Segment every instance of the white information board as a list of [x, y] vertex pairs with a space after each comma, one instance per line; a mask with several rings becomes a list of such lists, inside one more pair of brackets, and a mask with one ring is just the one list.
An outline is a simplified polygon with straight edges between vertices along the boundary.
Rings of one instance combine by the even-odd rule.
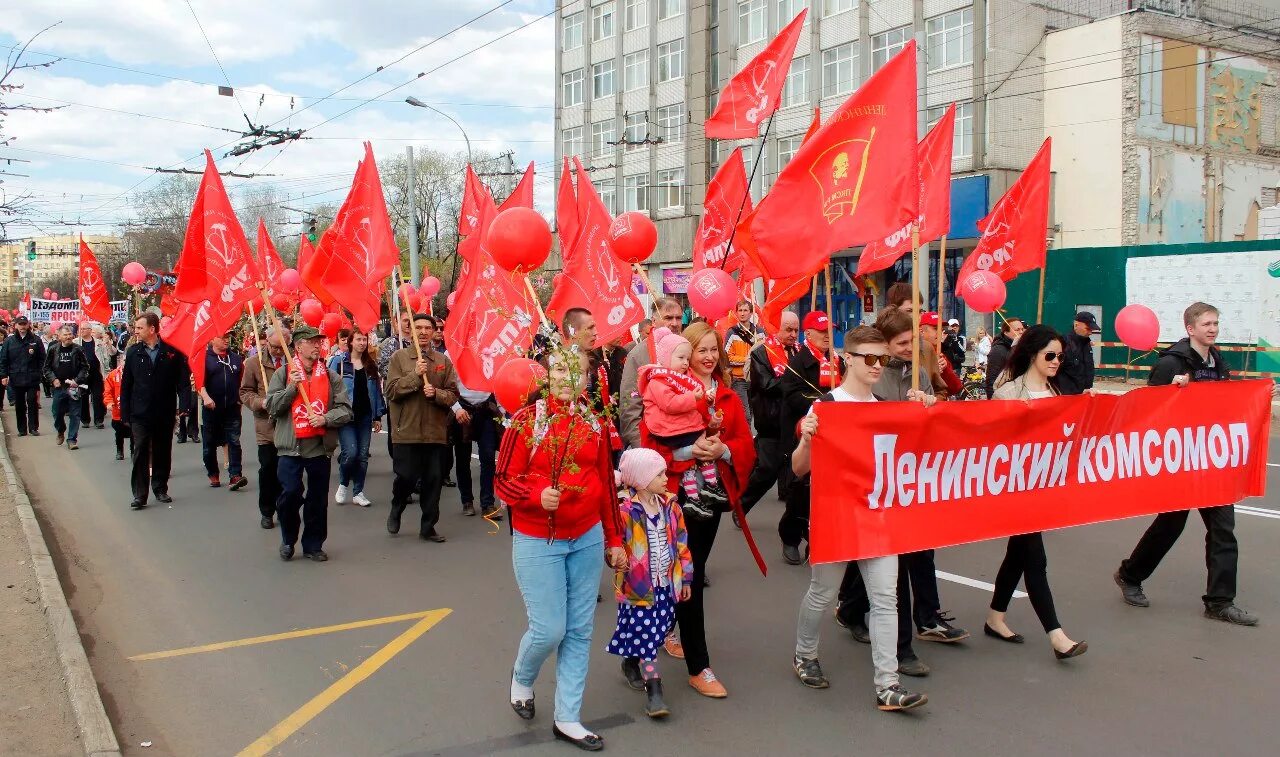
[[1219, 308], [1221, 328], [1218, 341], [1229, 344], [1272, 345], [1280, 344], [1280, 250], [1236, 253], [1212, 253], [1128, 258], [1126, 266], [1127, 304], [1143, 304], [1154, 310], [1160, 321], [1160, 342], [1173, 342], [1187, 336], [1181, 316], [1186, 307], [1197, 300]]

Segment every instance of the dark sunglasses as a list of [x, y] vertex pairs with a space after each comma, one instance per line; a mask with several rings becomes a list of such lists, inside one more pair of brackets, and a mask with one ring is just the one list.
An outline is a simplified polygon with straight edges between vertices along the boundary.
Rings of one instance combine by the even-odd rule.
[[861, 357], [867, 367], [872, 367], [878, 364], [882, 367], [887, 367], [891, 359], [889, 355], [881, 355], [851, 352], [844, 353], [852, 357]]
[[1048, 362], [1052, 362], [1060, 360], [1063, 356], [1063, 353], [1049, 351], [1049, 352], [1044, 353], [1044, 359]]

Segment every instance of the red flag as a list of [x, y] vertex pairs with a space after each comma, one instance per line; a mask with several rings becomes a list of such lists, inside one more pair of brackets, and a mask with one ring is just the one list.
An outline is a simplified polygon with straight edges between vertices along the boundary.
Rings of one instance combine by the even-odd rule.
[[534, 180], [535, 174], [534, 163], [530, 162], [520, 181], [509, 196], [505, 200], [498, 209], [499, 213], [510, 208], [518, 207], [533, 208], [534, 204]]
[[976, 270], [990, 270], [1006, 281], [1013, 279], [1019, 273], [1040, 268], [1045, 262], [1050, 181], [1051, 139], [1047, 138], [1023, 173], [998, 202], [992, 211], [978, 223], [982, 236], [974, 249], [965, 261], [957, 277], [957, 283]]
[[[950, 221], [950, 181], [956, 105], [954, 103], [920, 143], [917, 151], [920, 192], [919, 243], [926, 244], [943, 236], [948, 232]], [[867, 244], [859, 257], [857, 273], [863, 275], [886, 269], [912, 247], [911, 222], [884, 238]]]
[[607, 237], [612, 218], [594, 189], [586, 172], [575, 157], [578, 194], [578, 215], [583, 224], [573, 246], [564, 259], [563, 275], [546, 308], [549, 317], [560, 320], [569, 309], [580, 307], [591, 311], [596, 320], [597, 336], [596, 347], [622, 336], [645, 317], [643, 307], [633, 293], [631, 268], [614, 256]]
[[459, 223], [459, 235], [464, 237], [472, 234], [480, 229], [480, 222], [484, 207], [484, 201], [486, 197], [492, 203], [492, 196], [475, 173], [469, 163], [466, 168], [466, 175], [464, 183], [464, 192]]
[[82, 313], [90, 319], [105, 324], [111, 320], [112, 309], [97, 259], [81, 235], [80, 240], [78, 286], [78, 296]]
[[763, 51], [743, 67], [722, 90], [715, 111], [705, 122], [705, 137], [720, 139], [754, 138], [758, 136], [760, 125], [780, 107], [781, 95], [808, 10], [804, 8], [793, 20]]
[[693, 253], [693, 267], [695, 271], [710, 266], [719, 266], [731, 273], [742, 267], [743, 255], [738, 247], [731, 249], [729, 245], [733, 230], [744, 214], [750, 214], [753, 210], [741, 147], [734, 150], [718, 171], [708, 186], [704, 201], [704, 211], [694, 240]]
[[832, 252], [883, 237], [909, 223], [918, 215], [919, 194], [916, 158], [916, 47], [913, 39], [841, 106], [811, 140], [804, 143], [779, 176], [771, 192], [758, 204], [751, 230], [761, 271], [769, 278], [780, 279], [811, 273], [823, 267]]
[[557, 232], [562, 258], [572, 247], [579, 228], [577, 201], [568, 159], [564, 157], [557, 198], [556, 215]]
[[334, 222], [324, 233], [308, 270], [302, 273], [303, 280], [315, 291], [323, 290], [351, 313], [354, 321], [363, 330], [372, 330], [378, 322], [384, 281], [399, 261], [399, 251], [396, 245], [376, 164], [370, 143], [366, 142], [364, 159], [360, 162], [349, 194], [337, 213]]
[[[277, 282], [281, 273], [284, 269], [284, 265], [269, 236], [264, 220], [260, 216], [257, 234], [257, 249], [261, 273], [269, 286]], [[298, 257], [301, 259], [301, 249]]]
[[214, 302], [235, 303], [236, 308], [256, 295], [254, 286], [260, 279], [255, 260], [244, 232], [233, 210], [210, 152], [206, 150], [206, 168], [190, 216], [183, 247], [177, 264], [181, 273], [172, 295], [181, 302], [198, 303], [206, 299]]
[[178, 302], [174, 312], [167, 323], [161, 330], [161, 338], [187, 356], [188, 363], [198, 389], [204, 385], [205, 371], [205, 349], [213, 337], [227, 332], [238, 320], [242, 312], [242, 304], [206, 299], [197, 304]]
[[807, 143], [811, 138], [817, 134], [821, 127], [821, 111], [820, 107], [815, 107], [815, 113], [810, 125], [807, 130], [801, 144]]

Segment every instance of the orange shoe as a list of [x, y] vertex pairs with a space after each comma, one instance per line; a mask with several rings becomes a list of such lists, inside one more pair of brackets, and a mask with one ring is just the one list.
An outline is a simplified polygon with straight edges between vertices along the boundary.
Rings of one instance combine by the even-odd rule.
[[663, 645], [667, 654], [673, 658], [678, 659], [684, 659], [685, 655], [681, 642], [677, 636], [671, 635], [666, 638]]
[[723, 685], [719, 682], [712, 670], [707, 668], [697, 675], [690, 677], [689, 682], [691, 686], [700, 694], [709, 698], [723, 698], [727, 697], [727, 692]]

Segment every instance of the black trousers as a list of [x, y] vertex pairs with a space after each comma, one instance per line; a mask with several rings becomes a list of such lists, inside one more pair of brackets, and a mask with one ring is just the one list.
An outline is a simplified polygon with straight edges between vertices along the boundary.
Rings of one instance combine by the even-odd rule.
[[[1206, 564], [1208, 573], [1206, 594], [1201, 597], [1206, 606], [1216, 609], [1233, 603], [1236, 595], [1238, 563], [1238, 546], [1234, 531], [1234, 505], [1198, 509], [1206, 528]], [[1181, 534], [1187, 521], [1188, 510], [1163, 513], [1157, 516], [1135, 547], [1130, 557], [1122, 562], [1119, 571], [1122, 578], [1133, 583], [1141, 583], [1150, 577]]]
[[[870, 610], [870, 603], [861, 573], [856, 562], [851, 561], [847, 565], [838, 595], [837, 615], [847, 626], [855, 622], [866, 625], [866, 617]], [[897, 653], [899, 661], [915, 657], [913, 646], [914, 631], [911, 610], [911, 593], [907, 555], [899, 555], [899, 562], [897, 593], [898, 622]]]
[[117, 453], [123, 454], [125, 442], [128, 438], [130, 446], [130, 453], [132, 456], [133, 444], [129, 426], [122, 421], [112, 419], [111, 426], [114, 432], [114, 439]]
[[399, 442], [393, 446], [393, 481], [391, 511], [392, 516], [398, 520], [407, 506], [408, 497], [412, 492], [417, 491], [422, 514], [419, 534], [425, 536], [433, 532], [439, 520], [439, 505], [442, 487], [452, 450], [449, 445]]
[[11, 386], [13, 405], [15, 412], [17, 429], [19, 434], [39, 431], [39, 409], [37, 405], [37, 386], [23, 387]]
[[151, 489], [158, 494], [167, 492], [171, 470], [174, 418], [170, 416], [152, 421], [135, 419], [130, 422], [133, 443], [132, 464], [132, 489], [134, 499], [146, 504]]
[[278, 475], [278, 452], [274, 444], [257, 444], [257, 454], [259, 463], [258, 482], [259, 493], [258, 504], [261, 516], [268, 518], [275, 516], [277, 506], [277, 501], [281, 491], [281, 487]]
[[778, 525], [778, 532], [783, 545], [798, 547], [802, 541], [808, 539], [809, 531], [810, 501], [810, 487], [807, 481], [795, 480], [794, 474], [784, 470], [784, 511]]
[[1011, 536], [1007, 544], [1006, 553], [996, 576], [993, 596], [990, 606], [996, 612], [1005, 613], [1020, 578], [1024, 579], [1029, 599], [1046, 634], [1062, 627], [1057, 617], [1052, 595], [1047, 578], [1047, 558], [1041, 532]]
[[710, 666], [709, 650], [706, 639], [704, 602], [705, 590], [701, 579], [705, 575], [706, 565], [715, 540], [723, 513], [717, 511], [711, 519], [701, 521], [691, 519], [686, 522], [688, 541], [693, 567], [690, 599], [676, 605], [676, 616], [682, 645], [684, 649], [686, 666], [690, 676], [696, 675]]
[[328, 491], [331, 469], [331, 459], [325, 456], [307, 458], [283, 455], [278, 457], [277, 473], [281, 488], [281, 493], [277, 502], [277, 509], [282, 541], [284, 545], [293, 546], [298, 539], [301, 527], [301, 546], [304, 554], [320, 551], [327, 537], [327, 515]]
[[758, 436], [755, 441], [756, 462], [742, 495], [741, 502], [744, 512], [749, 512], [768, 492], [779, 480], [785, 466], [790, 466], [790, 457], [784, 450], [781, 440]]
[[91, 374], [88, 384], [88, 391], [81, 394], [79, 410], [82, 424], [87, 425], [91, 423], [98, 425], [103, 424], [106, 416], [106, 409], [103, 400], [103, 392], [104, 388], [103, 377], [99, 374]]

